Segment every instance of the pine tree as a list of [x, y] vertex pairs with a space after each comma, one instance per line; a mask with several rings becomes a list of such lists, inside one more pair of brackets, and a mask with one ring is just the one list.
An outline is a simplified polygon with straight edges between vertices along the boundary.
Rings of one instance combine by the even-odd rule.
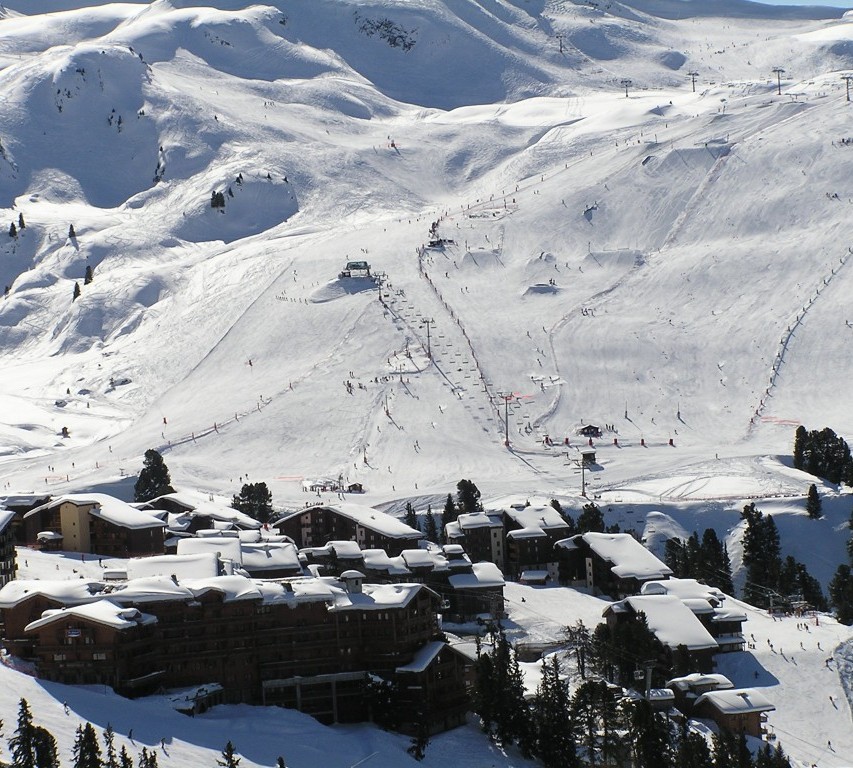
[[[677, 744], [674, 763], [679, 768], [715, 768], [715, 763], [705, 738], [698, 732], [687, 730], [686, 723]], [[717, 763], [718, 768], [727, 767], [725, 763], [721, 764]]]
[[103, 739], [105, 748], [104, 761], [104, 768], [119, 768], [119, 766], [114, 743], [114, 730], [109, 722], [103, 734]]
[[425, 533], [426, 539], [431, 542], [438, 543], [439, 539], [437, 522], [434, 515], [429, 508], [426, 515]]
[[405, 524], [414, 529], [419, 530], [417, 515], [411, 502], [407, 502], [405, 509], [405, 515], [404, 520]]
[[552, 655], [550, 662], [543, 660], [541, 681], [536, 693], [533, 722], [536, 730], [536, 754], [546, 768], [574, 768], [579, 765], [575, 740], [570, 698], [567, 683], [561, 679], [561, 672], [557, 655]]
[[93, 273], [91, 265], [87, 265], [85, 270], [84, 279], [84, 285], [87, 285], [93, 282]]
[[722, 731], [714, 735], [714, 765], [719, 766], [725, 766], [729, 768], [753, 768], [752, 756], [743, 733], [737, 735], [726, 731]]
[[853, 564], [853, 513], [852, 511], [848, 521], [848, 528], [851, 532], [850, 538], [848, 540], [847, 545], [847, 553], [851, 564]]
[[628, 714], [629, 733], [633, 752], [633, 768], [669, 768], [672, 764], [672, 760], [669, 730], [665, 717], [661, 714], [654, 711], [646, 698], [630, 702]]
[[576, 691], [573, 700], [577, 745], [582, 748], [582, 760], [592, 768], [600, 763], [607, 764], [616, 748], [616, 730], [619, 726], [615, 701], [606, 682], [602, 680], [584, 682]]
[[174, 493], [174, 487], [172, 489], [169, 471], [160, 453], [154, 449], [147, 449], [144, 455], [143, 466], [134, 488], [134, 502], [146, 502], [165, 494]]
[[457, 483], [457, 496], [458, 508], [460, 512], [469, 513], [481, 512], [483, 508], [480, 502], [481, 494], [476, 485], [471, 480], [463, 479]]
[[12, 238], [16, 238], [18, 233], [15, 225], [13, 221], [10, 225], [8, 235]]
[[87, 722], [82, 729], [78, 727], [73, 750], [74, 760], [72, 768], [103, 768], [103, 763], [101, 759], [101, 751], [95, 730], [91, 723]]
[[581, 678], [586, 678], [587, 655], [590, 649], [592, 638], [588, 628], [584, 624], [582, 620], [578, 620], [574, 625], [567, 626], [563, 629], [562, 633], [568, 647], [575, 651], [576, 659], [577, 671]]
[[69, 227], [68, 235], [69, 239], [73, 239], [76, 238], [76, 233], [73, 225], [72, 223]]
[[234, 746], [230, 740], [226, 744], [221, 753], [222, 759], [217, 759], [217, 765], [223, 768], [238, 768], [241, 758], [237, 754]]
[[79, 298], [81, 294], [81, 290], [80, 286], [78, 282], [75, 282], [73, 291], [73, 295], [72, 302]]
[[23, 212], [19, 213], [18, 226], [20, 230], [23, 230], [26, 226], [24, 218], [22, 213]]
[[268, 523], [273, 514], [272, 495], [265, 482], [243, 484], [240, 494], [233, 496], [231, 506], [264, 524]]
[[576, 524], [578, 533], [597, 532], [603, 533], [605, 529], [603, 515], [599, 507], [593, 502], [584, 505], [580, 514], [577, 519]]
[[807, 432], [804, 426], [801, 425], [796, 428], [793, 455], [793, 464], [796, 469], [804, 470], [805, 462], [805, 448], [807, 440]]
[[456, 521], [460, 512], [457, 508], [452, 498], [451, 494], [447, 494], [445, 504], [441, 514], [442, 529], [450, 523]]
[[815, 484], [810, 484], [808, 491], [806, 505], [806, 510], [810, 519], [819, 519], [822, 515], [822, 503]]
[[119, 768], [134, 768], [133, 763], [132, 757], [128, 754], [124, 745], [123, 744], [119, 753]]
[[36, 766], [39, 768], [59, 768], [60, 765], [56, 740], [43, 726], [34, 726], [33, 742], [34, 746]]
[[16, 731], [9, 741], [9, 747], [12, 757], [12, 768], [37, 768], [34, 738], [34, 729], [31, 712], [27, 700], [22, 697], [19, 702], [19, 710]]
[[287, 768], [285, 764], [284, 758], [282, 756], [278, 756], [276, 764], [276, 768]]
[[847, 625], [853, 625], [853, 576], [850, 565], [840, 564], [828, 586], [830, 601], [836, 613], [837, 620], [841, 623]]

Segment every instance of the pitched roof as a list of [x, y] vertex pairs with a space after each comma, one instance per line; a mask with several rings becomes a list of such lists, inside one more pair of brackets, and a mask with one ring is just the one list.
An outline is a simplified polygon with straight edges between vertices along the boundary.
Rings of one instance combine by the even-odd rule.
[[16, 579], [6, 584], [0, 591], [0, 608], [10, 608], [35, 595], [40, 595], [66, 605], [87, 603], [92, 601], [93, 597], [101, 591], [103, 585], [100, 581], [82, 579], [48, 580]]
[[699, 707], [706, 702], [722, 713], [729, 715], [774, 711], [775, 707], [763, 694], [755, 689], [743, 689], [717, 690], [702, 694], [696, 701], [695, 707]]
[[450, 584], [454, 589], [496, 587], [502, 587], [506, 584], [503, 575], [498, 567], [494, 564], [490, 562], [480, 562], [472, 565], [472, 572], [452, 574], [449, 578]]
[[167, 524], [150, 513], [136, 508], [127, 503], [107, 494], [98, 493], [88, 494], [65, 494], [54, 498], [45, 504], [32, 510], [25, 515], [25, 519], [35, 515], [41, 511], [52, 508], [64, 503], [69, 502], [79, 506], [94, 505], [89, 514], [117, 526], [130, 529], [165, 528]]
[[107, 600], [99, 601], [83, 605], [45, 611], [41, 618], [30, 623], [25, 627], [25, 631], [32, 631], [48, 625], [57, 621], [67, 621], [72, 618], [91, 621], [121, 630], [140, 625], [156, 623], [157, 617], [145, 614], [134, 608], [126, 608]]
[[619, 578], [633, 578], [641, 580], [660, 579], [672, 574], [672, 570], [629, 534], [609, 534], [589, 532], [556, 542], [558, 546], [568, 549], [577, 549], [578, 540], [583, 540], [595, 554], [612, 565], [610, 570]]
[[326, 509], [343, 516], [364, 527], [390, 538], [407, 539], [423, 538], [423, 533], [407, 525], [397, 518], [368, 506], [345, 502], [333, 505], [325, 505], [298, 510], [275, 522], [274, 526], [317, 508]]
[[634, 613], [644, 612], [650, 630], [662, 644], [674, 650], [683, 644], [689, 650], [697, 650], [718, 648], [718, 644], [689, 608], [675, 596], [668, 595], [632, 596], [609, 607], [605, 612], [618, 606], [629, 606]]

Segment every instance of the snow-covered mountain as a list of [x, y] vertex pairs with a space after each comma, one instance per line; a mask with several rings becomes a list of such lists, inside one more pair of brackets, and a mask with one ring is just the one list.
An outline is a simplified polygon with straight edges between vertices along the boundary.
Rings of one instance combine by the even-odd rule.
[[[752, 497], [778, 520], [784, 552], [804, 561], [825, 585], [844, 556], [850, 496], [820, 481], [826, 516], [817, 522], [805, 518], [803, 497], [812, 479], [788, 466], [795, 425], [853, 434], [850, 205], [853, 138], [844, 76], [853, 70], [853, 20], [837, 9], [777, 7], [735, 0], [290, 0], [247, 8], [237, 2], [86, 5], [64, 0], [19, 0], [0, 10], [0, 287], [9, 286], [0, 303], [0, 492], [99, 489], [128, 497], [146, 448], [162, 450], [176, 484], [230, 497], [245, 480], [268, 482], [278, 507], [303, 504], [302, 479], [337, 476], [365, 485], [367, 502], [399, 511], [407, 499], [436, 506], [461, 476], [473, 479], [488, 498], [510, 493], [582, 503], [575, 427], [590, 422], [611, 427], [597, 443], [597, 466], [585, 477], [612, 522], [641, 530], [653, 549], [669, 534], [716, 527], [739, 567], [740, 507]], [[337, 277], [348, 260], [367, 260], [383, 282]], [[214, 192], [223, 193], [225, 209], [210, 206]]]

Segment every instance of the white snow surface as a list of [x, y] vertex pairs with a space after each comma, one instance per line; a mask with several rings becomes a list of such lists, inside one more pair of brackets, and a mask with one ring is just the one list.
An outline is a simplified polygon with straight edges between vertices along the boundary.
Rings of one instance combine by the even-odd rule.
[[[179, 492], [227, 500], [247, 482], [266, 481], [280, 511], [304, 507], [303, 479], [326, 476], [365, 486], [359, 502], [401, 514], [406, 501], [438, 511], [461, 476], [474, 479], [485, 498], [555, 498], [575, 516], [583, 504], [575, 427], [590, 422], [608, 426], [582, 479], [610, 523], [635, 530], [659, 557], [666, 538], [712, 527], [730, 551], [737, 589], [743, 585], [740, 509], [751, 499], [778, 524], [784, 553], [802, 560], [825, 587], [846, 554], [850, 493], [792, 469], [788, 458], [796, 425], [853, 435], [849, 238], [849, 108], [841, 75], [853, 69], [850, 21], [837, 9], [793, 9], [729, 0], [714, 3], [643, 0], [604, 4], [503, 0], [314, 0], [245, 8], [228, 0], [197, 7], [187, 2], [82, 6], [74, 0], [15, 0], [0, 16], [0, 233], [25, 220], [17, 235], [0, 237], [0, 387], [0, 495], [108, 493], [128, 501], [146, 448], [162, 451]], [[226, 706], [193, 721], [100, 692], [49, 685], [0, 667], [0, 709], [13, 712], [18, 694], [30, 697], [67, 754], [77, 722], [89, 718], [149, 745], [174, 732], [167, 748], [175, 765], [211, 764], [227, 730], [250, 767], [273, 764], [284, 742], [289, 765], [349, 765], [378, 751], [371, 764], [399, 766], [408, 740], [366, 728], [329, 730], [293, 713]], [[803, 762], [836, 767], [853, 763], [850, 711], [837, 669], [851, 669], [847, 630], [824, 617], [807, 632], [734, 603], [748, 614], [757, 649], [720, 661], [737, 685], [764, 689], [777, 708], [770, 720], [787, 751]], [[549, 641], [575, 616], [599, 620], [603, 604], [577, 592], [506, 585], [519, 635]], [[516, 755], [493, 751], [472, 727], [434, 739], [424, 765], [525, 765]], [[22, 550], [19, 576], [101, 580], [100, 564]], [[362, 30], [388, 17], [415, 41], [408, 52]], [[335, 279], [350, 259], [366, 259], [386, 280], [381, 292], [371, 281]], [[814, 481], [823, 497], [823, 519], [807, 519], [804, 494]], [[420, 249], [437, 219], [445, 247]], [[291, 600], [316, 589], [333, 599], [333, 587], [303, 582]], [[212, 191], [224, 192], [225, 212], [209, 207]], [[322, 491], [311, 503], [346, 501]]]

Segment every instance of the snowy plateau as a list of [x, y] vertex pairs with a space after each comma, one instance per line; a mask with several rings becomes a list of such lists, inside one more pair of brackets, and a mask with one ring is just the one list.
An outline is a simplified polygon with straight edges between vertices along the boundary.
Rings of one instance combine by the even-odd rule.
[[[244, 7], [242, 1], [119, 3], [80, 7], [72, 0], [11, 0], [0, 11], [0, 335], [0, 494], [100, 491], [129, 500], [146, 448], [162, 452], [176, 486], [227, 500], [246, 482], [266, 481], [280, 510], [336, 499], [335, 493], [305, 493], [303, 483], [328, 477], [364, 486], [358, 501], [400, 515], [406, 503], [439, 509], [460, 478], [469, 478], [490, 499], [558, 500], [573, 513], [594, 496], [608, 523], [634, 529], [660, 557], [666, 537], [714, 528], [731, 555], [736, 587], [743, 585], [741, 508], [750, 501], [775, 518], [783, 546], [825, 586], [845, 556], [853, 494], [794, 469], [790, 458], [796, 425], [853, 436], [853, 235], [853, 110], [844, 76], [853, 72], [853, 19], [840, 9], [762, 5], [736, 0], [295, 0]], [[405, 738], [367, 726], [325, 728], [305, 715], [272, 708], [224, 705], [192, 720], [145, 699], [130, 702], [101, 689], [62, 687], [0, 665], [0, 714], [8, 737], [22, 695], [68, 756], [78, 723], [113, 724], [119, 745], [161, 747], [162, 766], [213, 765], [226, 739], [234, 741], [246, 768], [272, 765], [280, 753], [296, 768], [412, 765]], [[745, 605], [756, 649], [723, 657], [720, 670], [739, 685], [756, 685], [776, 705], [768, 724], [797, 765], [853, 766], [853, 631], [826, 616], [805, 636], [794, 617], [778, 621]], [[578, 618], [597, 624], [606, 602], [567, 588], [506, 585], [513, 639], [551, 640]], [[473, 723], [432, 739], [423, 766], [533, 766], [490, 745]], [[579, 425], [609, 426], [596, 445], [596, 464], [581, 477]], [[54, 559], [21, 548], [19, 577], [55, 577]], [[814, 481], [823, 499], [823, 519], [807, 518], [804, 495]], [[339, 276], [348, 261], [366, 261], [381, 281]], [[63, 574], [76, 579], [90, 565], [60, 558]], [[535, 689], [538, 665], [525, 669]]]

